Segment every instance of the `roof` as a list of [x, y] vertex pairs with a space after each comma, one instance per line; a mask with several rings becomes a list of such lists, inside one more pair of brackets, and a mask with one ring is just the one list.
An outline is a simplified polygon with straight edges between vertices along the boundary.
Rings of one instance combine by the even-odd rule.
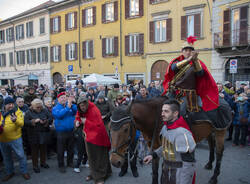
[[48, 1], [43, 3], [35, 7], [21, 13], [14, 16], [1, 21], [0, 24], [0, 25], [5, 23], [11, 20], [24, 16], [37, 11], [48, 8], [50, 6], [55, 4], [57, 3], [51, 0]]

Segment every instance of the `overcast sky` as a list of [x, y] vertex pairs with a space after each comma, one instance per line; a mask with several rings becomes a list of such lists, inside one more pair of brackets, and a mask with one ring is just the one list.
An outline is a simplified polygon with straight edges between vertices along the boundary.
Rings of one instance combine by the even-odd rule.
[[[38, 6], [38, 5], [43, 3], [49, 0], [0, 0], [0, 19], [2, 19], [3, 20], [16, 15], [34, 7]], [[61, 1], [59, 0], [53, 0], [56, 2]]]

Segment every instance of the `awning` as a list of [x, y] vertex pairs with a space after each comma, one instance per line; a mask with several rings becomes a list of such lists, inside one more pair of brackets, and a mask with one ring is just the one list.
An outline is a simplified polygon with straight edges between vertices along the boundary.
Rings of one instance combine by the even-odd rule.
[[28, 75], [2, 75], [1, 77], [0, 75], [0, 80], [4, 80], [15, 79], [21, 79], [19, 80], [23, 79], [27, 79], [26, 80], [28, 79]]
[[29, 80], [38, 80], [38, 76], [37, 76], [33, 74], [29, 74], [28, 79]]

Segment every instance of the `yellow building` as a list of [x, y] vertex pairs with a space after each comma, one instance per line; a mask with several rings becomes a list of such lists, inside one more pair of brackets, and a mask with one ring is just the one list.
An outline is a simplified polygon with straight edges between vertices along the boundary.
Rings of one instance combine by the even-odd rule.
[[55, 83], [62, 78], [70, 74], [75, 74], [85, 76], [93, 73], [97, 73], [119, 78], [124, 82], [128, 83], [129, 81], [146, 79], [146, 59], [143, 57], [147, 49], [144, 43], [147, 43], [147, 19], [146, 12], [148, 4], [141, 0], [119, 0], [107, 1], [103, 0], [87, 1], [70, 1], [65, 1], [58, 3], [50, 9], [51, 26], [51, 60], [52, 76]]
[[148, 79], [148, 81], [155, 80], [163, 80], [166, 69], [170, 61], [180, 55], [182, 45], [187, 37], [191, 35], [196, 36], [198, 40], [194, 45], [196, 50], [199, 50], [199, 59], [205, 62], [205, 63], [210, 70], [211, 59], [212, 53], [212, 41], [211, 22], [212, 0], [207, 1], [205, 0], [200, 1], [194, 0], [185, 1], [169, 0], [151, 0], [149, 3], [147, 16], [148, 22], [149, 41], [147, 44], [148, 49], [146, 53]]

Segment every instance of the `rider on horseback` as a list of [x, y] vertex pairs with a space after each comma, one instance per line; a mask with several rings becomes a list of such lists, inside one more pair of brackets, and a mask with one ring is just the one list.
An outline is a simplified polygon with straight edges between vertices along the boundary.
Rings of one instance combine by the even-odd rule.
[[166, 94], [167, 91], [169, 95], [173, 95], [181, 104], [181, 114], [184, 115], [186, 111], [191, 112], [199, 112], [201, 106], [204, 111], [210, 111], [217, 108], [219, 103], [218, 100], [218, 90], [215, 82], [204, 63], [197, 58], [198, 54], [195, 50], [193, 45], [196, 40], [195, 37], [190, 36], [184, 44], [182, 48], [182, 55], [174, 59], [170, 64], [165, 75], [165, 79], [163, 85], [165, 90], [163, 94]]

